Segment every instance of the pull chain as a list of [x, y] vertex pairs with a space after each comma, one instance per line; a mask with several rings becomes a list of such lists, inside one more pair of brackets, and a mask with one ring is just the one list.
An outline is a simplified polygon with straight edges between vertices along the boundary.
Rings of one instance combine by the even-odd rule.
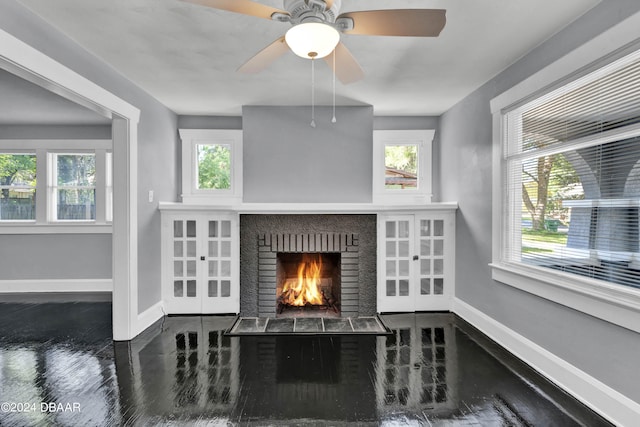
[[311, 115], [312, 117], [310, 125], [313, 129], [314, 128], [316, 127], [315, 118], [315, 70], [314, 72], [315, 67], [314, 62], [315, 64], [315, 58], [312, 57], [311, 60], [311, 78], [312, 82], [311, 86], [312, 88], [311, 95], [312, 107], [311, 105], [312, 110]]
[[335, 115], [336, 107], [336, 52], [334, 48], [333, 55], [333, 115], [331, 121], [332, 123], [336, 123], [336, 113]]

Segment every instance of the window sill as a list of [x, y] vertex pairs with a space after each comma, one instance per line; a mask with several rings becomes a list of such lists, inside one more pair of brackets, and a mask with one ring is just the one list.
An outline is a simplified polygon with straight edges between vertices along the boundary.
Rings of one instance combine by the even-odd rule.
[[640, 291], [619, 285], [613, 285], [592, 279], [576, 277], [572, 275], [540, 268], [519, 264], [491, 263], [492, 279], [505, 284], [587, 314], [620, 326], [640, 333]]
[[8, 223], [0, 224], [0, 234], [5, 235], [34, 234], [112, 234], [112, 224], [95, 224], [94, 222], [76, 223], [72, 224], [66, 223], [58, 223], [40, 224], [20, 222]]

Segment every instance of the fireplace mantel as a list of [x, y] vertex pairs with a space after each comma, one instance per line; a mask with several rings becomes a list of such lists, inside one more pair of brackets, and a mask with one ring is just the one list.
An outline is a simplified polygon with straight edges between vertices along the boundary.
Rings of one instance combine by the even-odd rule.
[[198, 204], [175, 202], [159, 202], [160, 211], [202, 211], [235, 212], [241, 214], [369, 214], [420, 211], [449, 211], [458, 209], [458, 202], [431, 203], [418, 205], [388, 205], [365, 203], [252, 203], [244, 203], [232, 205]]

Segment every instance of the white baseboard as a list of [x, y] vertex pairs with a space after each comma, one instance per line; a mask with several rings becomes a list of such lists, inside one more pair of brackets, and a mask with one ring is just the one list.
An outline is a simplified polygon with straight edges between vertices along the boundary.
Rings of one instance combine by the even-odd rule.
[[26, 280], [0, 280], [0, 294], [7, 293], [73, 293], [96, 292], [113, 292], [113, 283], [112, 279], [40, 279], [38, 280], [28, 279]]
[[163, 300], [158, 302], [143, 312], [138, 314], [136, 323], [135, 327], [136, 331], [134, 337], [141, 333], [149, 327], [154, 323], [165, 315]]
[[459, 299], [455, 298], [453, 302], [453, 312], [471, 324], [493, 340], [537, 371], [545, 377], [611, 422], [619, 426], [635, 426], [640, 418], [640, 403], [634, 401], [596, 379], [562, 359], [500, 323], [479, 310]]

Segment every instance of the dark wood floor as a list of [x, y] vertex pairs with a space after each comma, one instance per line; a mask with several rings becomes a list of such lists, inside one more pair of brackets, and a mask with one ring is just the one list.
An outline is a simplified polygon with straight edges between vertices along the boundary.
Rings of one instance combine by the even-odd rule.
[[111, 342], [111, 304], [102, 302], [24, 304], [0, 302], [0, 425], [5, 426], [234, 425], [324, 425], [527, 426], [600, 426], [609, 424], [549, 383], [463, 321], [451, 314], [386, 315], [385, 321], [395, 334], [386, 337], [366, 336], [304, 337], [289, 336], [225, 337], [222, 332], [234, 319], [226, 317], [168, 317], [129, 343]]

